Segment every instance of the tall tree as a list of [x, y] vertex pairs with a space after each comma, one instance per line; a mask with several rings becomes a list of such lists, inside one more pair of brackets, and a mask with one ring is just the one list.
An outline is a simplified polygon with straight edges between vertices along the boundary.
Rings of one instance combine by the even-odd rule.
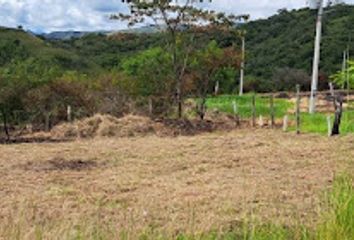
[[187, 63], [193, 49], [195, 28], [213, 25], [216, 26], [229, 26], [234, 25], [235, 22], [245, 17], [243, 16], [227, 15], [223, 13], [219, 13], [212, 11], [205, 10], [195, 7], [194, 2], [196, 1], [189, 0], [185, 0], [183, 4], [173, 3], [171, 0], [147, 1], [132, 0], [130, 4], [130, 14], [125, 14], [119, 13], [110, 17], [114, 19], [128, 22], [128, 26], [132, 26], [144, 23], [154, 23], [157, 28], [166, 32], [168, 36], [167, 41], [169, 50], [172, 57], [172, 64], [174, 76], [175, 88], [175, 96], [178, 107], [178, 118], [182, 117], [183, 93], [183, 81], [186, 71]]

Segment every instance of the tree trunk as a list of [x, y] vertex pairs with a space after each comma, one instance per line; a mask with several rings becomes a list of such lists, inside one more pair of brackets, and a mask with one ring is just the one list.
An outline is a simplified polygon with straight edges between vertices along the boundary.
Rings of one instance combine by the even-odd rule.
[[45, 132], [50, 132], [50, 113], [46, 112], [45, 115]]
[[151, 96], [150, 96], [148, 100], [149, 114], [151, 118], [153, 115], [153, 100]]
[[182, 80], [180, 76], [177, 60], [177, 38], [175, 30], [172, 28], [170, 28], [170, 34], [172, 45], [172, 61], [175, 81], [176, 87], [176, 94], [177, 112], [178, 118], [182, 118]]
[[179, 70], [177, 64], [177, 54], [175, 51], [173, 58], [174, 69], [175, 73], [176, 89], [176, 99], [178, 110], [178, 118], [182, 118], [182, 81], [180, 77]]
[[200, 103], [198, 103], [197, 108], [197, 113], [202, 121], [204, 120], [206, 111], [206, 98], [204, 97], [202, 97], [202, 99]]
[[183, 112], [182, 105], [182, 100], [181, 85], [182, 85], [180, 81], [181, 80], [178, 80], [177, 85], [176, 94], [178, 109], [178, 118], [182, 118], [182, 110]]
[[270, 126], [273, 128], [275, 125], [275, 116], [274, 101], [274, 96], [272, 93], [270, 96], [270, 120], [271, 118], [270, 122]]
[[256, 127], [256, 96], [255, 93], [252, 97], [252, 127]]
[[7, 122], [7, 117], [6, 112], [3, 108], [1, 111], [1, 112], [3, 116], [4, 131], [6, 136], [6, 140], [8, 141], [10, 140], [10, 136]]

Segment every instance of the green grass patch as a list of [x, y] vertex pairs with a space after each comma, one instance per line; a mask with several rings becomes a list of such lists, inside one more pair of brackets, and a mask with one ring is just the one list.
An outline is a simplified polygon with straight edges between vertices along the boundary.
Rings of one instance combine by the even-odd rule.
[[[236, 101], [238, 112], [241, 118], [250, 118], [252, 115], [252, 102], [253, 94], [242, 95], [244, 96], [229, 95], [225, 95], [214, 97], [209, 97], [206, 104], [208, 109], [217, 109], [220, 111], [232, 114], [234, 113], [233, 108], [233, 101]], [[256, 96], [256, 112], [257, 116], [261, 115], [265, 117], [270, 115], [270, 98], [268, 97]], [[289, 108], [293, 107], [293, 104], [284, 99], [274, 99], [275, 117], [279, 118], [283, 117], [287, 112]]]
[[[243, 96], [229, 95], [225, 95], [214, 97], [209, 97], [206, 102], [208, 110], [216, 109], [222, 112], [233, 114], [233, 101], [236, 101], [239, 115], [244, 119], [252, 118], [252, 102], [253, 94], [248, 94]], [[327, 118], [328, 114], [320, 113], [313, 114], [305, 113], [301, 113], [301, 132], [308, 133], [318, 133], [324, 135], [328, 133]], [[261, 115], [265, 117], [270, 116], [270, 97], [256, 95], [256, 115], [257, 117]], [[274, 99], [275, 117], [280, 119], [289, 112], [287, 111], [294, 109], [294, 104], [285, 99]], [[348, 111], [344, 110], [341, 127], [341, 134], [354, 133], [354, 110], [350, 110]], [[332, 125], [334, 120], [334, 114], [330, 114]], [[295, 115], [289, 116], [291, 121], [295, 121]], [[295, 126], [290, 126], [289, 128], [290, 132], [295, 130]]]
[[[306, 113], [302, 113], [301, 116], [301, 131], [307, 133], [312, 133], [327, 134], [328, 132], [327, 118], [328, 114], [319, 113], [313, 114]], [[354, 133], [354, 111], [345, 111], [342, 117], [342, 121], [340, 129], [341, 134]], [[334, 118], [334, 114], [331, 114], [331, 125], [333, 125]], [[295, 127], [292, 126], [290, 129], [291, 131], [295, 130]], [[291, 116], [291, 120], [295, 120], [295, 116]]]
[[335, 180], [332, 190], [328, 194], [324, 203], [323, 209], [325, 209], [322, 214], [322, 220], [316, 230], [316, 239], [327, 240], [350, 240], [354, 239], [354, 195], [353, 182], [351, 177], [347, 176], [341, 176]]

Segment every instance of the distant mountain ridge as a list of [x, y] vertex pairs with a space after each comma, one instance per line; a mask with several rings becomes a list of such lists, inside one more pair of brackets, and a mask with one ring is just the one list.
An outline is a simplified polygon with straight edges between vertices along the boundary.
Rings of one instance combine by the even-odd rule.
[[[123, 33], [140, 34], [144, 33], [145, 34], [149, 34], [156, 33], [160, 31], [156, 26], [150, 25], [148, 26], [144, 26], [136, 28], [131, 28], [122, 30], [112, 31], [56, 31], [48, 33], [38, 34], [37, 35], [49, 40], [64, 40], [77, 39], [81, 38], [90, 34], [95, 34], [112, 35], [118, 33]], [[29, 31], [29, 33], [33, 33]]]
[[47, 33], [41, 34], [38, 35], [41, 36], [49, 40], [69, 40], [73, 38], [81, 38], [93, 32], [83, 31], [56, 31], [54, 32]]

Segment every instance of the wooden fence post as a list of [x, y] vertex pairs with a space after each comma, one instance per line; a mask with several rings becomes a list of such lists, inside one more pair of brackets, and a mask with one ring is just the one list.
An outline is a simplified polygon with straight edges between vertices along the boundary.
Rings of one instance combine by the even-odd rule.
[[252, 98], [252, 127], [255, 127], [256, 125], [256, 94], [254, 94]]
[[49, 132], [50, 130], [50, 113], [46, 112], [45, 115], [45, 132]]
[[149, 114], [151, 116], [153, 116], [153, 101], [151, 97], [150, 96], [148, 100]]
[[216, 81], [215, 88], [214, 87], [214, 92], [215, 96], [218, 96], [219, 90], [220, 85], [219, 87], [219, 81]]
[[296, 98], [297, 98], [296, 103], [296, 133], [299, 134], [300, 134], [300, 106], [301, 102], [300, 89], [300, 85], [298, 85], [300, 84], [296, 85], [296, 91], [297, 89]]
[[1, 113], [3, 120], [3, 126], [6, 137], [6, 141], [10, 141], [10, 137], [11, 139], [8, 126], [7, 116], [6, 112], [2, 109]]
[[329, 82], [330, 93], [332, 97], [335, 97], [334, 88], [333, 83], [331, 82]]
[[234, 100], [232, 104], [233, 106], [233, 110], [235, 121], [237, 126], [240, 126], [240, 119], [238, 111], [238, 109], [236, 101]]
[[288, 126], [288, 115], [285, 115], [283, 119], [283, 131], [286, 132], [287, 132]]
[[72, 121], [72, 109], [70, 105], [68, 105], [67, 108], [67, 121], [70, 122]]
[[262, 115], [260, 115], [259, 118], [259, 125], [260, 127], [264, 127], [264, 120]]
[[328, 136], [329, 138], [332, 134], [332, 128], [331, 117], [329, 114], [327, 117], [327, 122]]
[[270, 96], [270, 126], [273, 128], [275, 125], [275, 116], [274, 101], [274, 96], [272, 93]]

